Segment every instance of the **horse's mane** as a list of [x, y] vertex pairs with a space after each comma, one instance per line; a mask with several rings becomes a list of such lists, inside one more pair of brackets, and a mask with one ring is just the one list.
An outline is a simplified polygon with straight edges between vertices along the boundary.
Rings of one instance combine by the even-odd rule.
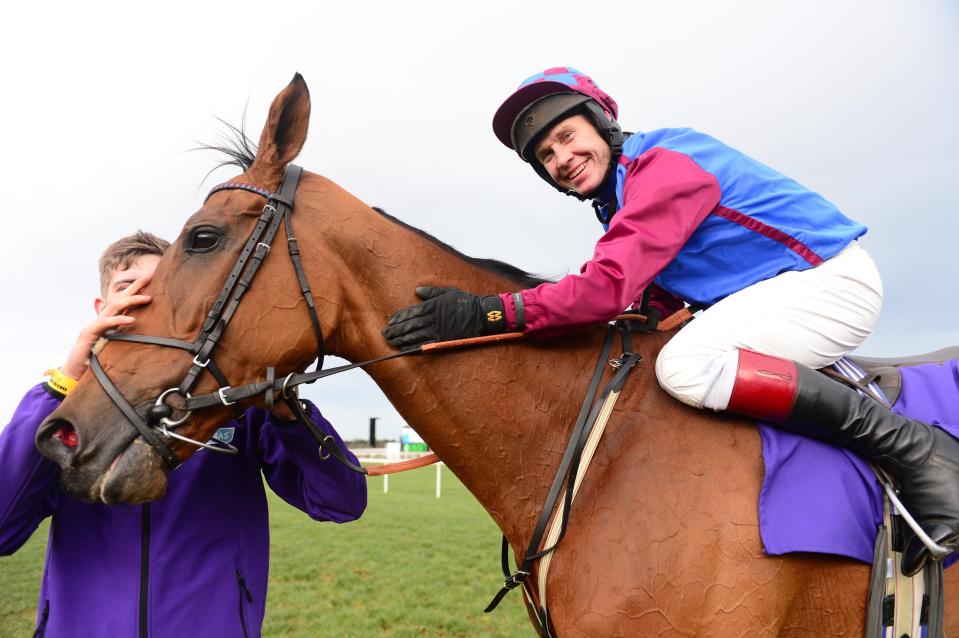
[[[470, 257], [466, 255], [422, 230], [412, 226], [396, 218], [377, 207], [372, 207], [377, 213], [394, 223], [408, 229], [434, 244], [446, 252], [475, 266], [512, 281], [523, 288], [531, 288], [551, 280], [527, 272], [500, 260]], [[245, 113], [239, 128], [221, 118], [217, 118], [227, 129], [216, 144], [201, 144], [194, 150], [211, 150], [227, 156], [213, 168], [210, 173], [224, 166], [235, 166], [244, 171], [249, 170], [255, 160], [257, 145], [245, 134]]]
[[422, 230], [408, 224], [392, 216], [380, 208], [374, 206], [373, 210], [390, 221], [407, 229], [426, 239], [448, 253], [473, 265], [508, 279], [524, 288], [531, 288], [551, 280], [529, 273], [500, 260], [470, 257], [460, 252], [454, 248]]

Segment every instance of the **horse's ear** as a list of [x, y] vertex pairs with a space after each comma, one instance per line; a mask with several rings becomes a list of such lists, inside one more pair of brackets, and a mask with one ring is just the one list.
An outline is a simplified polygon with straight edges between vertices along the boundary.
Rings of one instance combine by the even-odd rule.
[[262, 132], [255, 160], [251, 168], [251, 172], [269, 175], [277, 174], [298, 155], [304, 144], [307, 135], [311, 105], [308, 87], [300, 74], [296, 73], [291, 81], [276, 97], [271, 105], [265, 126]]

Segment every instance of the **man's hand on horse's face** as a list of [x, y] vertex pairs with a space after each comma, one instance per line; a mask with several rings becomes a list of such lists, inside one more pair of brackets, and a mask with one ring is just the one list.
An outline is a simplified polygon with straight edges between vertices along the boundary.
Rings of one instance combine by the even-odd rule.
[[403, 308], [393, 313], [382, 333], [392, 347], [399, 348], [418, 346], [428, 342], [453, 340], [505, 332], [506, 328], [502, 301], [495, 295], [484, 297], [452, 288], [426, 286], [416, 288], [415, 294], [424, 302]]
[[93, 321], [83, 328], [68, 354], [65, 362], [60, 366], [60, 370], [71, 378], [78, 379], [86, 369], [91, 349], [98, 339], [108, 331], [124, 326], [129, 326], [135, 323], [135, 319], [125, 313], [135, 308], [149, 304], [153, 297], [141, 293], [142, 289], [150, 282], [159, 257], [155, 255], [145, 255], [136, 259], [128, 268], [114, 272], [108, 287], [103, 297], [97, 297], [94, 301], [94, 308], [98, 314]]

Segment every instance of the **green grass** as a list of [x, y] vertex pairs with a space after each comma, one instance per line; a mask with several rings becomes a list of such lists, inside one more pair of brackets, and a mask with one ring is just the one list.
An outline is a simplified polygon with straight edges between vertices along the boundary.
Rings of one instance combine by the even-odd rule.
[[49, 520], [45, 520], [27, 543], [15, 555], [0, 558], [0, 638], [32, 636], [35, 626], [37, 599], [40, 587], [44, 557], [49, 526]]
[[[442, 470], [442, 498], [435, 499], [435, 468], [431, 467], [389, 477], [389, 494], [383, 494], [383, 478], [369, 479], [369, 509], [359, 521], [343, 525], [315, 522], [269, 493], [271, 512], [271, 574], [264, 633], [268, 637], [347, 637], [360, 636], [409, 637], [507, 637], [536, 635], [521, 604], [522, 592], [512, 592], [492, 615], [481, 611], [502, 584], [499, 565], [500, 533], [487, 514], [447, 469]], [[32, 635], [48, 527], [46, 522], [15, 556], [0, 558], [0, 638]]]

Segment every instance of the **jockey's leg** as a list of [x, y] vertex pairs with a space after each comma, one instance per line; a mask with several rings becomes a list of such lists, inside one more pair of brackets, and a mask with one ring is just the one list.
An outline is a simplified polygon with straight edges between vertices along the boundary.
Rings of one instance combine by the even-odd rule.
[[666, 391], [690, 406], [725, 410], [735, 379], [739, 348], [743, 348], [795, 361], [814, 368], [830, 365], [859, 346], [873, 331], [882, 303], [882, 284], [874, 263], [866, 251], [855, 242], [837, 256], [812, 269], [788, 272], [758, 283], [727, 297], [705, 311], [681, 330], [661, 351], [656, 362], [657, 377]]
[[[826, 376], [796, 362], [741, 349], [735, 382], [728, 406], [729, 410], [758, 418], [796, 433], [837, 444], [857, 452], [889, 473], [899, 484], [901, 500], [923, 529], [939, 544], [950, 545], [959, 540], [959, 442], [938, 428], [897, 415], [877, 402]], [[927, 558], [926, 548], [917, 537], [913, 537], [904, 551], [902, 569], [907, 576], [919, 571]]]
[[[695, 407], [731, 410], [763, 419], [792, 431], [850, 448], [889, 472], [900, 484], [904, 504], [936, 542], [951, 543], [959, 538], [959, 443], [936, 428], [895, 415], [859, 393], [810, 369], [827, 366], [859, 345], [872, 332], [882, 301], [881, 283], [870, 256], [855, 243], [839, 255], [811, 270], [788, 272], [745, 289], [716, 304], [678, 333], [662, 350], [655, 366], [661, 385], [676, 398]], [[903, 570], [909, 574], [919, 570], [926, 558], [925, 547], [913, 538], [904, 555]]]

